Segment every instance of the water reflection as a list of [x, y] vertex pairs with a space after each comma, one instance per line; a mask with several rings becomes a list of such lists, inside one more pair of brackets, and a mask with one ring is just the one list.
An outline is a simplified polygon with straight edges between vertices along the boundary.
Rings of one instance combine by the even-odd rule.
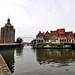
[[23, 48], [16, 48], [16, 55], [18, 56], [22, 56], [23, 54]]
[[55, 51], [53, 48], [52, 50], [50, 49], [51, 50], [47, 49], [42, 50], [44, 49], [38, 49], [40, 50], [36, 49], [34, 50], [36, 53], [36, 60], [38, 61], [40, 65], [45, 64], [50, 64], [52, 62], [56, 63], [60, 63], [62, 67], [63, 66], [67, 66], [69, 64], [67, 63], [74, 62], [75, 60], [75, 50], [66, 49], [62, 50], [64, 49], [60, 50], [55, 49]]
[[15, 55], [14, 57], [15, 54], [14, 54], [16, 50], [16, 54], [17, 56], [21, 56], [23, 52], [23, 48], [17, 47], [19, 48], [4, 48], [0, 49], [0, 53], [1, 53], [8, 66], [12, 73], [14, 73], [15, 70], [14, 69], [15, 59]]
[[[16, 48], [4, 49], [0, 50], [0, 52], [4, 58], [9, 68], [13, 74], [14, 75], [27, 75], [27, 73], [33, 73], [30, 75], [36, 75], [34, 74], [39, 75], [47, 75], [45, 74], [43, 73], [48, 73], [50, 75], [49, 73], [51, 73], [49, 72], [53, 72], [54, 73], [54, 72], [54, 68], [56, 72], [55, 72], [56, 73], [58, 68], [57, 68], [58, 66], [60, 71], [60, 68], [62, 72], [61, 66], [63, 66], [68, 69], [70, 69], [70, 67], [68, 66], [70, 62], [71, 68], [72, 66], [74, 71], [75, 67], [73, 67], [75, 63], [73, 65], [73, 62], [75, 62], [75, 50], [67, 49], [62, 50], [64, 49], [59, 50], [57, 49], [51, 49], [53, 50], [49, 49], [31, 49], [31, 47], [29, 47], [25, 46], [22, 50], [22, 48]], [[40, 74], [37, 73], [39, 72]], [[55, 74], [53, 74], [55, 75], [57, 74]], [[69, 67], [66, 67], [67, 66]], [[64, 71], [64, 68], [63, 69]]]
[[8, 66], [12, 73], [14, 72], [14, 62], [15, 64], [14, 57], [14, 48], [6, 49], [2, 49], [4, 48], [0, 49], [0, 53], [1, 53]]

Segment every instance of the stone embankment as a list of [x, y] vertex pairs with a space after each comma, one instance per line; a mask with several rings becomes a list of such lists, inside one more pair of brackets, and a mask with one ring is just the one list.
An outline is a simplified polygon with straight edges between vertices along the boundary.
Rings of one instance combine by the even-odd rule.
[[0, 55], [0, 63], [1, 75], [12, 75], [12, 74], [6, 63], [1, 54]]

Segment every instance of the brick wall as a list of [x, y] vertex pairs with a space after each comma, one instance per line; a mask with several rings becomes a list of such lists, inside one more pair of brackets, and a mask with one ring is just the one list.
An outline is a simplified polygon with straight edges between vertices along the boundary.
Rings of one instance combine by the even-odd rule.
[[6, 24], [5, 26], [1, 28], [1, 43], [14, 43], [15, 41], [15, 30], [13, 26], [9, 24]]

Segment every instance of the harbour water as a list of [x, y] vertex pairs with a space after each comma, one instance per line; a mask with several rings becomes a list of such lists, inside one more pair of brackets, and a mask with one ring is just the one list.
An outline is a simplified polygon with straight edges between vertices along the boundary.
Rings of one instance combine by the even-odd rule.
[[0, 49], [0, 52], [5, 60], [8, 66], [12, 73], [12, 75], [75, 75], [75, 50], [67, 49], [32, 49], [31, 46], [24, 46], [24, 47], [23, 49], [19, 48], [2, 49]]

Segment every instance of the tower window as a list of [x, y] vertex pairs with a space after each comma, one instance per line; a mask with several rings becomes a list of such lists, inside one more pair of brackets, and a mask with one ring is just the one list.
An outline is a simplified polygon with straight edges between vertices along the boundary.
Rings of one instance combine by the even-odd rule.
[[58, 35], [61, 37], [62, 37], [62, 35]]

